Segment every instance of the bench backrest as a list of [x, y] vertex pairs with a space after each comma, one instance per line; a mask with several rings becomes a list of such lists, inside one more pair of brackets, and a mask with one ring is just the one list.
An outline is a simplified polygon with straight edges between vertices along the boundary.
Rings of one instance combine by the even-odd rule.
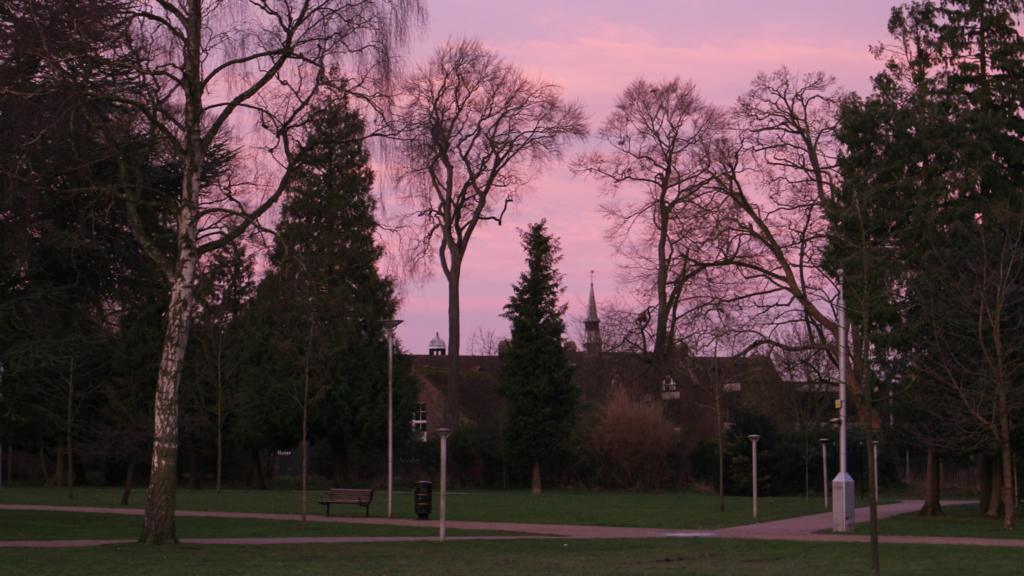
[[326, 496], [328, 500], [343, 502], [362, 502], [371, 500], [373, 495], [373, 489], [329, 489]]

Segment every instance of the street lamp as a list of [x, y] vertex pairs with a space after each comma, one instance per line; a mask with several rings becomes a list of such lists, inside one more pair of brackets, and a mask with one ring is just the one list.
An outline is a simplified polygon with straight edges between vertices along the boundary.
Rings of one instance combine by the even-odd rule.
[[446, 475], [447, 459], [447, 440], [451, 432], [449, 428], [438, 428], [437, 432], [440, 438], [441, 469], [440, 474], [440, 495], [439, 502], [440, 506], [439, 537], [440, 541], [444, 542], [446, 533]]
[[381, 322], [387, 333], [388, 348], [387, 361], [387, 468], [387, 517], [392, 519], [393, 473], [393, 387], [393, 347], [395, 330], [402, 320], [394, 319], [388, 319]]
[[874, 439], [872, 443], [873, 447], [873, 490], [876, 502], [878, 501], [879, 493], [879, 482], [878, 459], [878, 455], [879, 441]]
[[846, 380], [847, 342], [846, 311], [842, 283], [842, 278], [840, 273], [838, 301], [837, 344], [838, 350], [839, 396], [837, 407], [839, 411], [839, 472], [832, 482], [833, 508], [832, 515], [834, 532], [845, 533], [853, 530], [855, 522], [854, 511], [854, 481], [847, 471], [847, 397]]
[[752, 444], [752, 482], [753, 504], [753, 519], [756, 520], [758, 516], [758, 485], [757, 462], [757, 443], [760, 438], [760, 436], [756, 434], [752, 434], [747, 436]]
[[827, 446], [829, 442], [829, 438], [820, 438], [819, 441], [821, 445], [822, 460], [823, 480], [824, 506], [827, 511], [829, 507], [829, 487], [828, 474], [827, 451]]

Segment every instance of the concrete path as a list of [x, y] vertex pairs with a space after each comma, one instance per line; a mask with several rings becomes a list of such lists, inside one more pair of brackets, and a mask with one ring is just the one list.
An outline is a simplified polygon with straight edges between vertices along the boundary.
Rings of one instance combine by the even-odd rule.
[[[766, 536], [792, 534], [809, 534], [832, 529], [832, 512], [823, 513], [721, 529], [719, 533], [721, 537], [740, 537], [752, 535]], [[917, 511], [921, 509], [924, 502], [916, 499], [878, 506], [878, 518], [882, 519]], [[855, 522], [859, 524], [868, 522], [870, 518], [870, 509], [865, 507], [855, 509]]]
[[[449, 540], [508, 540], [536, 538], [604, 539], [701, 538], [801, 541], [808, 542], [868, 542], [869, 536], [818, 533], [831, 528], [831, 512], [714, 530], [683, 530], [576, 525], [535, 524], [500, 522], [448, 521], [447, 528], [483, 532], [493, 531], [516, 534], [511, 536], [505, 534], [462, 536], [448, 536]], [[300, 537], [182, 539], [183, 544], [269, 545], [436, 541], [437, 536], [398, 536]], [[1024, 539], [971, 538], [914, 536], [881, 536], [882, 543], [906, 544], [962, 545], [1024, 548]], [[438, 529], [438, 521], [308, 515], [308, 522], [400, 526]], [[139, 516], [143, 514], [142, 509], [8, 504], [0, 506], [0, 510], [44, 511], [109, 514]], [[196, 517], [283, 521], [300, 521], [302, 516], [296, 514], [205, 511], [182, 511], [175, 513], [179, 517]], [[132, 540], [58, 540], [54, 541], [0, 541], [0, 548], [23, 547], [44, 548], [94, 546], [108, 544], [129, 544]], [[916, 511], [922, 506], [922, 501], [904, 501], [879, 507], [879, 517], [884, 518]], [[855, 511], [857, 523], [868, 522], [869, 508], [859, 508]]]
[[[718, 537], [728, 539], [772, 540], [811, 542], [845, 542], [866, 543], [870, 541], [869, 535], [821, 533], [832, 528], [832, 519], [831, 512], [722, 529], [717, 532]], [[901, 535], [880, 535], [879, 542], [885, 544], [908, 544], [961, 545], [1018, 548], [1024, 548], [1024, 539], [960, 537], [944, 537]], [[919, 511], [923, 504], [923, 500], [909, 500], [891, 504], [881, 505], [877, 508], [879, 520], [891, 517]], [[870, 519], [870, 509], [865, 507], [855, 509], [855, 519], [858, 524], [868, 523]], [[970, 501], [942, 501], [942, 506], [977, 504]]]

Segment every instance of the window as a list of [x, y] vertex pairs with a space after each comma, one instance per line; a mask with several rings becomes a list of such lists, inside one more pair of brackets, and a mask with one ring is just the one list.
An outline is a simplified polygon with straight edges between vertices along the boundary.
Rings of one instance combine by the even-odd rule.
[[679, 388], [678, 385], [670, 374], [663, 379], [661, 395], [663, 400], [676, 400], [680, 398]]
[[412, 422], [411, 422], [413, 431], [419, 438], [421, 442], [425, 442], [427, 438], [427, 408], [425, 402], [417, 402], [413, 415]]

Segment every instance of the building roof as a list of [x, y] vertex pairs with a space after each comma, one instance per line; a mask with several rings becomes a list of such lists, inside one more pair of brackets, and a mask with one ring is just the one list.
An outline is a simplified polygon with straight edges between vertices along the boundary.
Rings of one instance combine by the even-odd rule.
[[593, 281], [593, 277], [591, 277], [588, 304], [588, 313], [586, 319], [587, 322], [599, 322]]
[[430, 341], [428, 346], [428, 350], [438, 350], [436, 349], [445, 350], [446, 348], [446, 344], [444, 340], [440, 337], [437, 331], [434, 338]]

